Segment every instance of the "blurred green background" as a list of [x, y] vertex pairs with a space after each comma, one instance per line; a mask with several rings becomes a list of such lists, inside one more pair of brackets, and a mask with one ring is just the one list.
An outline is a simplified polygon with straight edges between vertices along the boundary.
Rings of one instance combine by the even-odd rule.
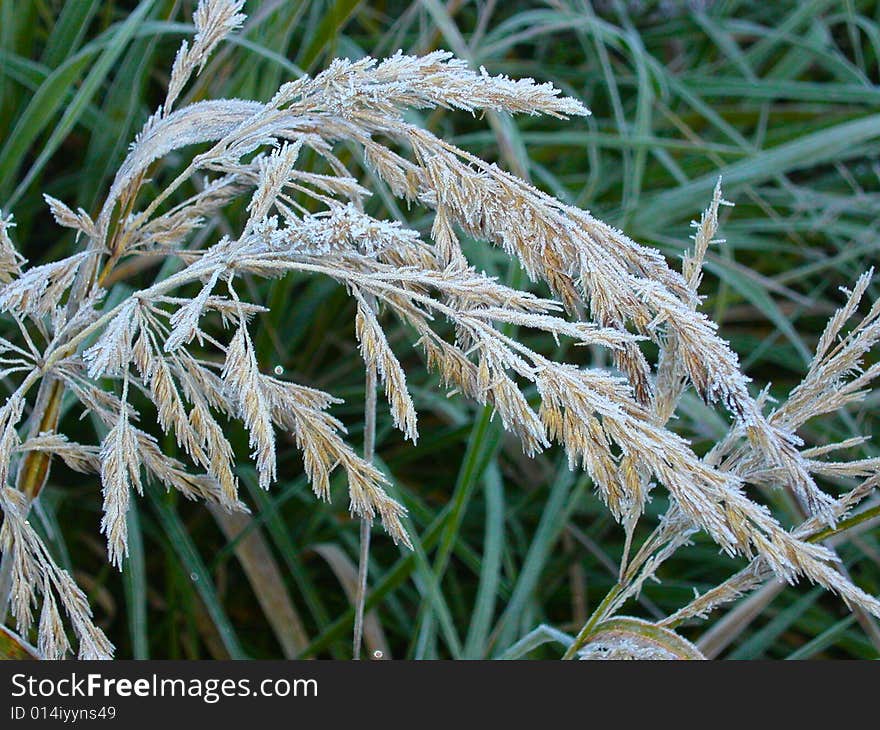
[[[521, 2], [482, 0], [392, 2], [248, 0], [245, 29], [222, 47], [182, 102], [217, 96], [266, 99], [288, 78], [319, 70], [332, 58], [448, 49], [491, 72], [551, 81], [592, 108], [593, 117], [566, 122], [528, 117], [491, 125], [465, 113], [437, 111], [412, 118], [468, 150], [528, 177], [542, 189], [590, 211], [667, 254], [675, 267], [690, 242], [689, 222], [707, 205], [719, 173], [733, 209], [724, 209], [720, 244], [710, 252], [704, 281], [705, 309], [719, 324], [756, 383], [783, 395], [800, 379], [823, 324], [857, 276], [878, 260], [880, 197], [880, 3], [854, 0], [653, 2]], [[391, 341], [405, 365], [420, 415], [419, 445], [404, 444], [380, 399], [377, 458], [393, 477], [395, 495], [408, 506], [416, 551], [400, 552], [377, 528], [373, 539], [367, 648], [394, 657], [496, 657], [542, 622], [573, 633], [614, 582], [624, 536], [581, 475], [569, 472], [556, 450], [530, 461], [481, 407], [444, 394], [400, 331]], [[292, 442], [280, 447], [279, 482], [268, 494], [257, 489], [243, 432], [233, 429], [244, 496], [254, 515], [235, 521], [154, 488], [131, 509], [131, 555], [123, 575], [109, 567], [101, 535], [99, 480], [74, 474], [56, 462], [34, 518], [59, 561], [73, 572], [122, 658], [350, 657], [358, 525], [348, 517], [343, 482], [337, 477], [332, 506], [314, 501]], [[193, 0], [1, 0], [0, 5], [0, 207], [17, 215], [16, 239], [31, 262], [51, 260], [74, 250], [74, 238], [55, 226], [40, 195], [44, 192], [94, 214], [134, 135], [161, 100], [176, 47], [192, 30]], [[363, 370], [354, 342], [353, 309], [343, 290], [325, 280], [293, 276], [279, 282], [252, 282], [251, 295], [273, 307], [254, 324], [261, 366], [346, 399], [334, 412], [348, 424], [354, 445], [362, 440]], [[762, 590], [755, 617], [687, 624], [681, 633], [695, 640], [713, 625], [712, 654], [731, 658], [878, 657], [878, 651], [841, 601], [809, 586], [779, 589]], [[698, 536], [624, 612], [651, 618], [666, 615], [742, 566]], [[880, 594], [880, 536], [876, 527], [848, 537], [837, 546], [857, 583], [870, 593]], [[859, 408], [805, 427], [806, 442], [820, 444], [876, 430], [877, 396], [869, 396]], [[727, 421], [690, 395], [673, 424], [703, 453], [727, 428]], [[377, 189], [369, 210], [427, 232], [431, 219]], [[502, 252], [471, 242], [467, 250], [475, 265], [499, 277], [518, 276]], [[199, 234], [208, 243], [240, 223], [242, 206], [234, 206]], [[126, 269], [112, 297], [153, 281], [156, 267]], [[94, 442], [93, 424], [70, 412], [61, 426], [80, 440]], [[659, 489], [637, 536], [646, 534], [667, 505]], [[601, 352], [584, 356], [535, 339], [545, 352], [601, 364]], [[786, 525], [794, 515], [779, 495], [763, 495]], [[175, 153], [156, 176], [171, 174], [186, 159]], [[878, 454], [870, 444], [848, 454], [854, 458]], [[342, 152], [357, 170], [361, 155], [353, 148]], [[529, 656], [559, 656], [549, 644]]]

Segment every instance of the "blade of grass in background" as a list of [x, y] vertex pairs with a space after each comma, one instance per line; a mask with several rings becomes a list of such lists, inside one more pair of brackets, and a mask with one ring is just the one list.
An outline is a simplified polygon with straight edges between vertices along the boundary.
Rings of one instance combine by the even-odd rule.
[[189, 532], [177, 513], [167, 494], [156, 485], [148, 485], [146, 490], [154, 511], [170, 541], [172, 546], [192, 584], [192, 589], [201, 599], [222, 640], [224, 646], [232, 659], [244, 659], [248, 657], [241, 646], [235, 630], [220, 601], [214, 587], [213, 578], [208, 571]]
[[[88, 73], [74, 96], [66, 105], [64, 113], [53, 127], [51, 133], [34, 162], [9, 196], [7, 205], [12, 207], [44, 167], [81, 116], [91, 99], [113, 68], [115, 63], [134, 34], [139, 24], [145, 19], [156, 0], [142, 0], [137, 7], [116, 29], [103, 52], [90, 67]], [[45, 127], [52, 117], [41, 108], [44, 102], [56, 108], [61, 104], [66, 87], [77, 75], [69, 72], [50, 89], [35, 110], [35, 115], [43, 118], [39, 127]], [[16, 169], [27, 148], [18, 144], [14, 133], [16, 153], [7, 160], [4, 153], [0, 158], [0, 192], [6, 191], [9, 186], [9, 179]], [[78, 73], [86, 67], [78, 63], [70, 65]], [[24, 126], [34, 137], [39, 132], [31, 126]]]
[[486, 471], [484, 478], [484, 490], [486, 506], [485, 535], [479, 574], [479, 584], [475, 598], [463, 654], [463, 658], [472, 659], [486, 658], [489, 636], [496, 608], [496, 599], [505, 542], [504, 525], [505, 502], [503, 481], [496, 464], [492, 463]]
[[[277, 83], [320, 68], [331, 56], [449, 48], [491, 72], [551, 80], [592, 107], [592, 118], [563, 125], [529, 117], [487, 123], [456, 111], [414, 116], [412, 120], [590, 210], [644, 243], [661, 247], [675, 267], [688, 242], [688, 222], [705, 207], [719, 173], [736, 208], [726, 211], [720, 234], [729, 244], [712, 250], [704, 285], [706, 311], [723, 317], [721, 334], [731, 339], [755, 379], [785, 389], [794, 383], [828, 313], [840, 302], [836, 287], [847, 286], [880, 255], [876, 168], [880, 155], [877, 12], [869, 2], [711, 3], [700, 14], [663, 4], [557, 2], [551, 5], [418, 2], [382, 3], [248, 1], [246, 27], [215, 59], [180, 103], [216, 95], [266, 99]], [[374, 539], [368, 606], [379, 614], [392, 654], [487, 656], [559, 656], [558, 636], [537, 624], [567, 628], [572, 615], [571, 567], [582, 571], [585, 608], [593, 607], [614, 580], [606, 562], [622, 552], [621, 533], [590, 490], [571, 487], [565, 500], [554, 450], [528, 464], [506, 445], [496, 422], [480, 435], [469, 426], [487, 414], [459, 397], [447, 399], [415, 355], [406, 365], [420, 414], [420, 443], [404, 449], [385, 412], [379, 413], [379, 451], [409, 512], [422, 552], [402, 555], [382, 538]], [[107, 629], [136, 655], [193, 657], [228, 653], [217, 639], [225, 622], [257, 657], [278, 655], [259, 601], [239, 601], [228, 587], [248, 578], [231, 555], [248, 536], [262, 532], [311, 641], [305, 656], [349, 657], [352, 612], [333, 572], [309, 547], [326, 543], [354, 556], [357, 526], [347, 518], [345, 504], [318, 505], [311, 499], [292, 445], [279, 446], [279, 484], [266, 494], [241, 470], [241, 480], [254, 513], [245, 531], [225, 543], [212, 522], [184, 505], [172, 515], [140, 509], [136, 516], [143, 545], [122, 576], [104, 570], [103, 552], [78, 527], [99, 520], [91, 505], [100, 489], [96, 481], [54, 466], [45, 501], [52, 553], [68, 551], [95, 593], [115, 600], [118, 613]], [[135, 3], [88, 0], [51, 6], [5, 0], [0, 8], [0, 190], [17, 191], [16, 216], [31, 259], [45, 256], [47, 242], [57, 240], [35, 183], [19, 189], [25, 177], [48, 184], [51, 194], [91, 210], [137, 129], [160, 101], [178, 42], [193, 32], [189, 3], [157, 2], [134, 29], [124, 24]], [[358, 443], [361, 388], [351, 342], [353, 314], [334, 283], [290, 278], [269, 285], [272, 312], [255, 320], [255, 342], [266, 373], [279, 364], [291, 380], [323, 388], [348, 401], [334, 410]], [[804, 597], [787, 587], [771, 606], [724, 636], [725, 651], [761, 656], [871, 656], [864, 634], [831, 600], [816, 601], [778, 631], [774, 620]], [[698, 539], [625, 611], [644, 616], [673, 610], [738, 567]], [[847, 416], [804, 427], [809, 442], [826, 443], [877, 428], [878, 403], [870, 400]], [[727, 419], [687, 393], [678, 419], [700, 451], [726, 430]], [[863, 544], [843, 544], [866, 589], [880, 591], [876, 538], [870, 533]], [[382, 189], [368, 204], [370, 214], [398, 216], [428, 236], [430, 221], [418, 207], [402, 208]], [[504, 278], [507, 259], [494, 248], [472, 248], [477, 267]], [[557, 536], [569, 526], [589, 542], [562, 549]], [[164, 590], [147, 604], [146, 577], [165, 576]], [[363, 174], [359, 149], [338, 150], [356, 174]], [[35, 151], [50, 138], [55, 152], [42, 161]], [[579, 364], [592, 364], [583, 350], [563, 353]], [[396, 350], [410, 335], [402, 327], [391, 340]], [[183, 557], [176, 539], [182, 529], [190, 538]], [[202, 597], [198, 583], [212, 588], [214, 605]], [[193, 584], [192, 557], [206, 572]], [[707, 625], [726, 625], [723, 611]], [[105, 73], [89, 74], [98, 58]]]
[[229, 513], [219, 507], [211, 505], [209, 509], [226, 537], [234, 545], [234, 549], [257, 599], [283, 651], [285, 658], [294, 658], [310, 643], [303, 623], [288, 595], [279, 569], [259, 529], [255, 529], [243, 536], [241, 535], [252, 519], [240, 513]]
[[132, 659], [150, 659], [149, 638], [149, 629], [147, 615], [147, 585], [146, 564], [138, 504], [134, 502], [130, 505], [127, 517], [128, 543], [128, 556], [124, 565], [123, 576], [128, 618], [128, 625], [132, 650]]

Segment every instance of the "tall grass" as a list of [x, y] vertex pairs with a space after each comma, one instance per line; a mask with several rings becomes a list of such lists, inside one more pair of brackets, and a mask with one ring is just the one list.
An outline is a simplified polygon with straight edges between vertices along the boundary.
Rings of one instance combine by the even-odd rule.
[[[476, 119], [442, 110], [410, 113], [410, 119], [451, 143], [514, 172], [567, 203], [587, 208], [640, 242], [661, 248], [675, 267], [689, 246], [690, 224], [710, 201], [720, 173], [731, 209], [721, 208], [721, 243], [706, 254], [702, 307], [739, 354], [746, 373], [781, 398], [801, 380], [827, 318], [845, 301], [837, 287], [850, 287], [877, 259], [878, 45], [877, 3], [706, 3], [696, 10], [668, 3], [461, 3], [249, 2], [247, 22], [184, 93], [179, 105], [217, 96], [267, 100], [284, 80], [323, 69], [332, 58], [450, 49], [477, 69], [552, 82], [591, 108], [591, 118], [563, 124], [530, 117]], [[417, 355], [405, 354], [405, 329], [389, 326], [389, 344], [401, 357], [421, 422], [418, 445], [404, 443], [385, 408], [377, 409], [376, 464], [393, 479], [388, 492], [405, 505], [412, 550], [400, 552], [376, 534], [371, 551], [364, 634], [367, 651], [395, 657], [558, 656], [615, 587], [626, 537], [583, 474], [570, 471], [555, 449], [529, 460], [490, 412], [462, 398], [446, 399]], [[72, 571], [121, 657], [351, 656], [359, 535], [342, 499], [316, 506], [293, 447], [279, 450], [279, 483], [268, 493], [243, 459], [236, 470], [252, 516], [237, 520], [151, 488], [127, 512], [128, 554], [122, 574], [110, 569], [96, 530], [101, 521], [98, 483], [54, 465], [31, 520], [59, 565]], [[15, 213], [14, 239], [35, 265], [76, 251], [73, 232], [61, 238], [42, 201], [42, 192], [95, 214], [132, 138], [162, 99], [180, 39], [192, 36], [192, 3], [102, 1], [63, 4], [3, 2], [0, 12], [0, 202]], [[333, 283], [295, 274], [277, 281], [247, 280], [247, 296], [270, 306], [253, 331], [256, 357], [264, 368], [346, 399], [334, 412], [348, 425], [351, 444], [363, 441], [364, 373], [350, 333], [354, 305]], [[702, 622], [684, 621], [676, 630], [711, 657], [877, 657], [875, 625], [825, 592], [767, 582], [745, 598]], [[720, 554], [710, 538], [697, 534], [692, 547], [678, 551], [622, 612], [657, 621], [736, 573], [745, 563]], [[852, 577], [868, 594], [880, 594], [880, 562], [875, 521], [866, 520], [831, 538]], [[876, 394], [805, 426], [798, 432], [810, 446], [839, 442], [875, 430]], [[688, 391], [672, 424], [702, 455], [728, 431], [728, 418]], [[401, 205], [365, 170], [363, 181], [376, 191], [366, 210], [428, 233], [431, 219], [424, 210]], [[522, 272], [503, 252], [465, 239], [463, 248], [471, 263], [517, 288], [527, 284]], [[123, 260], [106, 304], [113, 305], [168, 272]], [[799, 505], [782, 491], [754, 490], [786, 527], [800, 522]], [[668, 507], [665, 491], [656, 490], [631, 539], [640, 546]], [[200, 234], [210, 244], [246, 218], [245, 201], [231, 206]], [[520, 329], [521, 341], [556, 360], [572, 357], [571, 344]], [[78, 426], [70, 398], [61, 401], [61, 424], [100, 432], [99, 423]], [[877, 448], [866, 442], [845, 452], [850, 459], [875, 457]], [[243, 430], [226, 433], [239, 455], [250, 450]], [[347, 164], [360, 154], [352, 147], [339, 153]], [[877, 300], [876, 284], [869, 282], [865, 299]], [[591, 361], [611, 365], [599, 348]], [[160, 445], [174, 455], [173, 436]], [[148, 196], [161, 188], [146, 180]]]

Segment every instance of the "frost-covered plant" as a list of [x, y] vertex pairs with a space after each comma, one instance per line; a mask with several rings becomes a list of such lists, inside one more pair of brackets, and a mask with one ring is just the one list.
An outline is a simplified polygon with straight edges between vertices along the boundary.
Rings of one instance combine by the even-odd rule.
[[[328, 277], [344, 286], [356, 305], [355, 335], [368, 373], [381, 380], [395, 426], [415, 443], [419, 429], [404, 370], [388, 343], [380, 313], [402, 321], [426, 363], [450, 389], [491, 407], [531, 456], [557, 443], [566, 451], [571, 469], [584, 469], [630, 540], [652, 488], [668, 489], [671, 507], [653, 534], [621, 567], [620, 581], [568, 649], [571, 656], [664, 656], [697, 651], [670, 631], [683, 620], [704, 614], [772, 576], [792, 582], [805, 577], [840, 595], [851, 606], [880, 616], [880, 601], [859, 589], [842, 573], [835, 553], [810, 539], [834, 527], [876, 484], [877, 462], [832, 462], [822, 457], [853, 442], [806, 450], [795, 432], [807, 420], [857, 400], [880, 369], [859, 366], [880, 335], [880, 304], [844, 335], [872, 276], [863, 275], [821, 338], [809, 373], [788, 400], [774, 408], [752, 396], [735, 354], [698, 307], [702, 259], [715, 234], [721, 197], [718, 187], [680, 274], [658, 252], [406, 120], [408, 107], [572, 116], [589, 112], [548, 85], [473, 71], [447, 53], [334, 62], [323, 73], [284, 84], [268, 102], [211, 99], [175, 109], [175, 101], [221, 40], [243, 22], [240, 0], [202, 0], [195, 14], [196, 38], [180, 47], [164, 102], [137, 136], [96, 217], [46, 197], [57, 224], [77, 231], [83, 250], [65, 259], [28, 269], [11, 241], [12, 216], [0, 216], [0, 311], [17, 324], [20, 340], [0, 340], [3, 375], [15, 388], [0, 410], [0, 498], [5, 589], [20, 633], [27, 635], [39, 604], [38, 651], [48, 659], [63, 656], [69, 647], [61, 610], [75, 633], [80, 657], [110, 657], [113, 647], [93, 622], [85, 596], [57, 565], [26, 517], [46, 480], [51, 455], [78, 471], [100, 473], [108, 560], [120, 568], [127, 552], [126, 517], [132, 493], [142, 493], [144, 475], [193, 498], [241, 511], [233, 450], [219, 421], [238, 418], [246, 428], [261, 487], [268, 489], [276, 478], [276, 431], [293, 434], [316, 497], [329, 500], [330, 473], [340, 468], [347, 477], [351, 513], [367, 523], [379, 518], [393, 540], [408, 545], [402, 506], [386, 493], [386, 476], [346, 442], [342, 425], [328, 411], [336, 397], [268, 374], [260, 368], [248, 324], [264, 307], [246, 300], [243, 276], [273, 278], [296, 272]], [[619, 630], [607, 622], [696, 530], [703, 530], [727, 553], [749, 559], [749, 568], [647, 631]], [[368, 191], [336, 154], [343, 143], [359, 147], [370, 170], [395, 196], [434, 211], [429, 236], [363, 212]], [[666, 426], [686, 388], [729, 411], [730, 434], [702, 457]], [[505, 285], [472, 267], [461, 249], [462, 235], [500, 247], [553, 292], [549, 300]], [[553, 361], [506, 333], [510, 324], [611, 351], [613, 372]], [[162, 257], [177, 262], [173, 273], [111, 305], [105, 285], [118, 264], [136, 257]], [[804, 524], [790, 532], [744, 491], [747, 484], [787, 488], [803, 508]], [[100, 445], [78, 443], [58, 431], [61, 397], [67, 392], [106, 429]], [[248, 202], [242, 226], [203, 249], [192, 245], [193, 234], [221, 209], [243, 196]], [[166, 155], [199, 144], [204, 149], [152, 198], [143, 192], [147, 175]], [[155, 404], [159, 425], [189, 457], [189, 465], [164, 454], [129, 398], [137, 390]], [[816, 477], [857, 476], [862, 484], [839, 498], [824, 492]], [[333, 173], [312, 173], [299, 164], [306, 150]], [[661, 356], [652, 366], [639, 346], [642, 339], [656, 342]], [[204, 321], [218, 317], [230, 333], [221, 339]], [[196, 191], [180, 201], [186, 183]], [[30, 397], [31, 416], [21, 423]]]

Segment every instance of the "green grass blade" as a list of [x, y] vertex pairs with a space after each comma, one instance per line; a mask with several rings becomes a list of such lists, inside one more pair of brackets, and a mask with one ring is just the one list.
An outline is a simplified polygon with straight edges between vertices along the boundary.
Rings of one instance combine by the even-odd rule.
[[128, 625], [133, 659], [149, 659], [149, 630], [147, 616], [147, 586], [146, 565], [138, 502], [134, 500], [130, 503], [127, 515], [128, 547], [128, 555], [122, 572], [127, 610]]
[[289, 597], [279, 568], [259, 528], [251, 529], [245, 537], [239, 537], [253, 522], [253, 518], [241, 513], [229, 513], [214, 504], [209, 509], [228, 541], [236, 543], [234, 550], [257, 600], [283, 651], [285, 658], [295, 658], [309, 642], [302, 620]]
[[571, 636], [548, 625], [540, 625], [503, 652], [498, 658], [502, 660], [511, 660], [520, 659], [535, 649], [547, 643], [557, 643], [568, 649], [574, 640]]
[[55, 68], [78, 49], [83, 39], [91, 21], [101, 4], [101, 0], [78, 0], [74, 2], [68, 2], [63, 5], [59, 16], [46, 43], [46, 47], [41, 59], [44, 64], [51, 68]]
[[851, 626], [856, 622], [856, 618], [854, 614], [850, 614], [831, 626], [813, 639], [796, 650], [786, 657], [786, 660], [800, 660], [809, 659], [829, 647]]
[[[41, 171], [82, 115], [93, 97], [112, 70], [119, 57], [141, 23], [152, 8], [156, 0], [143, 0], [138, 6], [118, 27], [106, 47], [91, 68], [76, 93], [67, 105], [62, 117], [53, 128], [49, 138], [42, 147], [40, 153], [10, 197], [8, 206], [13, 207]], [[5, 160], [0, 159], [0, 190], [5, 189], [8, 167]], [[17, 141], [13, 140], [17, 149]]]
[[308, 36], [308, 43], [303, 46], [296, 60], [296, 65], [300, 68], [311, 71], [324, 50], [328, 48], [332, 48], [336, 38], [351, 16], [360, 4], [362, 0], [333, 0], [315, 31]]
[[486, 471], [484, 492], [486, 504], [485, 535], [480, 570], [480, 577], [469, 628], [462, 657], [469, 659], [485, 658], [488, 645], [489, 634], [494, 614], [501, 568], [501, 561], [505, 543], [504, 528], [505, 505], [504, 500], [504, 485], [497, 465], [493, 462]]
[[823, 592], [821, 588], [817, 587], [783, 610], [764, 626], [728, 655], [728, 659], [752, 659], [760, 657], [775, 640], [804, 614], [819, 598]]
[[[817, 165], [832, 159], [846, 159], [849, 151], [862, 142], [880, 138], [880, 114], [874, 114], [867, 117], [839, 124], [757, 153], [751, 157], [732, 164], [723, 169], [723, 182], [728, 196], [740, 185], [761, 183], [779, 174]], [[719, 176], [716, 171], [695, 179], [685, 185], [657, 194], [643, 204], [633, 218], [634, 224], [641, 230], [656, 229], [682, 217], [695, 215], [710, 197]]]
[[209, 615], [220, 636], [224, 646], [232, 659], [246, 659], [247, 655], [241, 646], [233, 625], [226, 613], [215, 590], [213, 578], [207, 569], [189, 532], [163, 490], [155, 485], [148, 485], [147, 490], [150, 501], [169, 542], [192, 582], [194, 591], [200, 596]]
[[[565, 460], [558, 462], [556, 474], [537, 529], [531, 540], [527, 554], [512, 595], [496, 628], [498, 646], [507, 646], [512, 643], [520, 627], [520, 620], [524, 612], [526, 604], [532, 597], [539, 583], [546, 562], [565, 524], [566, 505], [569, 504], [575, 482], [574, 473], [566, 468]], [[587, 481], [583, 476], [575, 489], [579, 493]]]

